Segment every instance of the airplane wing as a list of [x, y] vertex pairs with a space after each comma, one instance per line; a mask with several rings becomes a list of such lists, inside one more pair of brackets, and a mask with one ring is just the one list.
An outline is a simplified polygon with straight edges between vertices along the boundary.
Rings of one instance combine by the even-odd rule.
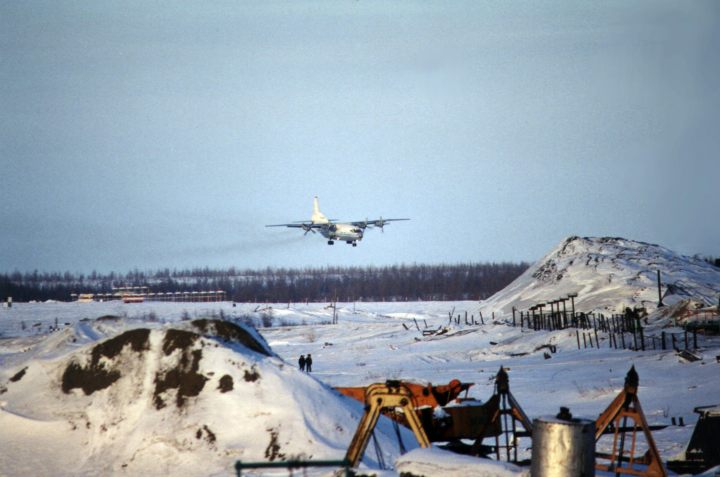
[[322, 228], [322, 224], [317, 224], [310, 222], [295, 222], [297, 223], [280, 224], [276, 224], [266, 225], [266, 227], [280, 227], [301, 228], [307, 230], [312, 228], [313, 229]]
[[382, 217], [378, 219], [358, 221], [351, 222], [351, 224], [357, 227], [365, 228], [369, 226], [374, 227], [378, 227], [382, 229], [387, 223], [395, 221], [402, 221], [411, 220], [408, 218], [399, 218], [383, 219]]
[[304, 230], [306, 236], [308, 232], [316, 233], [314, 229], [319, 229], [323, 227], [323, 224], [318, 224], [311, 222], [295, 222], [297, 223], [282, 224], [278, 224], [266, 225], [266, 227], [280, 227], [299, 228]]

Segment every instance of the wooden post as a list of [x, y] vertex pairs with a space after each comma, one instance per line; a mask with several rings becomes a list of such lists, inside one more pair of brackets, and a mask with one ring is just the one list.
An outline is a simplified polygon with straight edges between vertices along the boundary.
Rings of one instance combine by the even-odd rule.
[[657, 271], [657, 277], [658, 297], [658, 308], [663, 307], [664, 305], [662, 298], [661, 283], [661, 274], [659, 268]]
[[664, 331], [661, 332], [662, 343], [661, 348], [662, 346], [662, 350], [666, 350], [666, 332]]
[[585, 332], [583, 332], [583, 347], [586, 348], [587, 348], [587, 345]]
[[580, 349], [579, 332], [579, 331], [576, 327], [576, 333], [577, 343], [578, 349]]
[[638, 331], [640, 335], [641, 347], [642, 351], [645, 351], [644, 335], [642, 327], [639, 323], [639, 319], [638, 321]]

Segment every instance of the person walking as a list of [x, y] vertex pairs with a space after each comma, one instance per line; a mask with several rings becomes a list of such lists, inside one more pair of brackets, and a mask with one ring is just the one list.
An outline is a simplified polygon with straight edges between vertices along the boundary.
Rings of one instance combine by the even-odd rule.
[[305, 366], [306, 368], [307, 361], [304, 355], [301, 355], [298, 361], [299, 367], [301, 371], [305, 371]]
[[305, 360], [305, 368], [308, 373], [312, 371], [312, 359], [311, 354], [308, 354], [306, 359]]

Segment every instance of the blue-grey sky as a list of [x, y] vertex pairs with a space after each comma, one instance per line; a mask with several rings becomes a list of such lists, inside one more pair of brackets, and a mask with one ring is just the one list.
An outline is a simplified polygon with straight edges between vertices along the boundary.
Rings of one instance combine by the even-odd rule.
[[[720, 3], [713, 1], [506, 2], [348, 1], [237, 2], [51, 1], [0, 1], [0, 270], [98, 271], [206, 266], [221, 267], [306, 266], [536, 260], [567, 235], [608, 235], [658, 243], [685, 254], [720, 255], [719, 197], [720, 167]], [[310, 218], [313, 195], [319, 195], [322, 212], [336, 219], [407, 217], [413, 219], [370, 232], [356, 249], [340, 243], [330, 248], [321, 237], [263, 225]]]

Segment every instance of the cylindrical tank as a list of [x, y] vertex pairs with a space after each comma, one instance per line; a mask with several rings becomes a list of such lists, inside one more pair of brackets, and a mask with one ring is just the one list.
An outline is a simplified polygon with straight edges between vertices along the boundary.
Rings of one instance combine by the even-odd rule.
[[595, 455], [595, 420], [572, 418], [568, 410], [563, 408], [558, 416], [537, 418], [533, 421], [532, 436], [532, 454], [531, 477], [590, 477], [594, 475]]

